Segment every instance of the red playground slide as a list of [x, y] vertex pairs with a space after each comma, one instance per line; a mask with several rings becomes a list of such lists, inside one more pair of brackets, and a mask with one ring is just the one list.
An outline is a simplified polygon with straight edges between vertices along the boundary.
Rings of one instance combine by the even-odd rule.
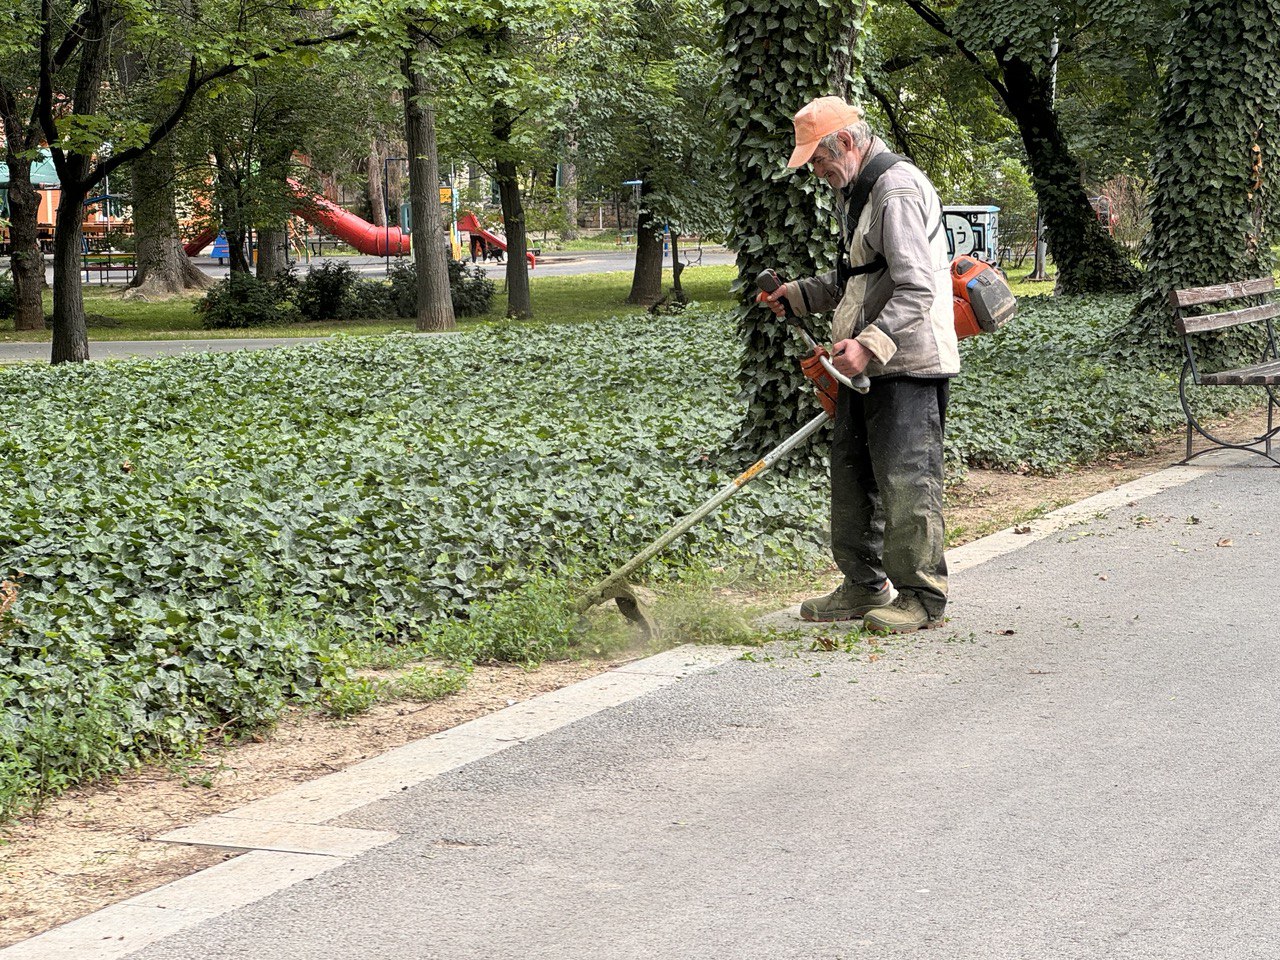
[[[473, 212], [467, 211], [461, 214], [457, 221], [457, 230], [462, 231], [467, 231], [474, 235], [478, 235], [484, 238], [485, 242], [505, 251], [507, 250], [507, 243], [504, 239], [487, 230], [482, 226]], [[533, 253], [527, 251], [526, 256], [531, 269], [536, 268], [536, 260]], [[463, 250], [464, 255], [468, 252]]]
[[216, 239], [218, 232], [217, 227], [208, 227], [191, 240], [184, 244], [184, 252], [189, 257], [193, 257], [199, 254], [202, 250]]
[[410, 253], [410, 236], [402, 232], [398, 226], [381, 227], [364, 220], [322, 197], [308, 192], [299, 184], [291, 180], [291, 184], [299, 201], [292, 211], [314, 225], [327, 231], [345, 242], [361, 253], [375, 256], [404, 255]]

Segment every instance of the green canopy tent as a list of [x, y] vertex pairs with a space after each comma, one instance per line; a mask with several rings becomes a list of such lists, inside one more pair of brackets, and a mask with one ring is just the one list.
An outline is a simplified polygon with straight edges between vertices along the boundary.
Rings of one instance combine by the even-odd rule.
[[[52, 160], [47, 150], [40, 150], [40, 156], [32, 163], [31, 178], [34, 186], [38, 189], [56, 188], [61, 184]], [[0, 162], [0, 188], [7, 188], [9, 184], [9, 172], [7, 163]]]
[[[60, 182], [48, 150], [41, 150], [39, 157], [32, 163], [31, 176], [33, 185], [37, 190], [54, 189], [59, 188]], [[7, 163], [0, 161], [0, 216], [7, 216], [8, 208], [7, 197], [9, 182], [9, 172]]]

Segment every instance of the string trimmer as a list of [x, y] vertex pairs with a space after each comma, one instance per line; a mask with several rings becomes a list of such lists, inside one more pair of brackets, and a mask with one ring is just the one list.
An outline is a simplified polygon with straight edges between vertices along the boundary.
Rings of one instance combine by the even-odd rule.
[[[819, 344], [807, 327], [794, 313], [784, 298], [781, 302], [788, 322], [800, 335], [812, 353], [801, 362], [802, 371], [816, 386], [823, 411], [741, 473], [712, 497], [665, 532], [632, 558], [589, 589], [578, 602], [579, 613], [608, 600], [614, 600], [623, 616], [637, 625], [646, 639], [656, 638], [659, 631], [657, 623], [626, 578], [711, 513], [746, 485], [767, 471], [835, 417], [837, 382], [864, 394], [870, 386], [865, 374], [851, 380], [839, 372], [831, 362], [828, 351]], [[757, 284], [764, 293], [773, 293], [783, 283], [773, 270], [764, 270], [757, 276]]]

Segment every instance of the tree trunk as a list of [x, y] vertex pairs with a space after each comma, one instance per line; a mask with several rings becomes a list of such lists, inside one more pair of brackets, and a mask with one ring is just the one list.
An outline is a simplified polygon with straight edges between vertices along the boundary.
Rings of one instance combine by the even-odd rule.
[[[86, 197], [82, 175], [72, 179], [60, 170], [61, 196], [55, 219], [53, 303], [54, 311], [51, 363], [82, 362], [90, 359], [80, 271], [82, 251], [82, 234], [83, 202]], [[74, 157], [75, 163], [68, 166], [88, 167], [84, 158]]]
[[565, 144], [569, 159], [561, 165], [560, 194], [566, 225], [561, 238], [567, 241], [577, 239], [579, 235], [579, 205], [577, 193], [578, 187], [578, 180], [576, 163], [573, 158], [577, 156], [577, 143], [572, 134]]
[[506, 272], [508, 291], [508, 303], [507, 316], [516, 319], [528, 319], [533, 317], [527, 258], [527, 243], [525, 235], [525, 221], [521, 193], [517, 178], [517, 170], [514, 161], [502, 160], [497, 163], [497, 178], [507, 242]]
[[[449, 284], [447, 239], [439, 196], [440, 181], [438, 164], [434, 107], [430, 98], [432, 91], [425, 75], [416, 68], [411, 55], [403, 64], [406, 139], [409, 168], [412, 243], [417, 285], [416, 328], [420, 331], [441, 331], [454, 329], [456, 325]], [[417, 55], [424, 58], [432, 48], [426, 42], [418, 48]]]
[[[1175, 26], [1160, 101], [1160, 115], [1151, 158], [1151, 226], [1143, 245], [1143, 291], [1130, 322], [1115, 337], [1122, 354], [1161, 358], [1174, 370], [1183, 353], [1169, 299], [1172, 290], [1215, 285], [1273, 274], [1276, 265], [1273, 249], [1280, 223], [1272, 214], [1280, 189], [1280, 139], [1276, 134], [1276, 91], [1280, 89], [1280, 60], [1273, 56], [1260, 57], [1243, 38], [1276, 36], [1280, 28], [1280, 0], [1244, 4], [1223, 0], [1191, 0]], [[1256, 362], [1258, 346], [1245, 326], [1201, 339], [1209, 368], [1238, 366]]]
[[1120, 246], [1101, 228], [1080, 179], [1080, 169], [1059, 126], [1048, 77], [1035, 71], [1031, 63], [1018, 57], [1003, 55], [1000, 61], [1005, 82], [1002, 97], [1019, 128], [1030, 165], [1035, 190], [1045, 219], [1048, 247], [1057, 268], [1057, 292], [1068, 294], [1135, 291], [1140, 275]]
[[383, 175], [383, 165], [387, 152], [380, 140], [374, 139], [370, 145], [370, 154], [365, 160], [366, 182], [366, 195], [371, 213], [370, 222], [379, 227], [387, 227], [387, 195]]
[[682, 287], [681, 277], [684, 267], [679, 258], [679, 234], [673, 230], [670, 234], [670, 249], [673, 273], [673, 286], [672, 291], [674, 299], [681, 303], [688, 302]]
[[257, 231], [257, 277], [261, 280], [269, 280], [289, 269], [288, 250], [288, 232], [285, 227], [260, 227]]
[[[813, 416], [812, 393], [794, 361], [795, 336], [768, 311], [755, 304], [755, 278], [768, 266], [790, 279], [815, 275], [835, 265], [836, 245], [830, 231], [830, 202], [818, 200], [825, 187], [810, 176], [778, 176], [795, 144], [790, 112], [810, 99], [830, 93], [832, 61], [850, 33], [851, 6], [842, 4], [812, 4], [802, 0], [745, 0], [720, 14], [719, 47], [727, 53], [722, 85], [729, 153], [735, 161], [725, 173], [731, 180], [732, 214], [731, 241], [736, 247], [739, 307], [736, 316], [742, 349], [739, 373], [743, 417], [737, 450], [744, 458], [774, 446]], [[776, 25], [793, 16], [806, 27], [787, 33], [787, 50], [782, 53]], [[782, 467], [817, 460], [822, 446], [810, 444]], [[814, 317], [818, 338], [824, 337], [825, 317]]]
[[[492, 116], [492, 131], [498, 146], [499, 154], [496, 165], [496, 178], [498, 185], [507, 243], [506, 271], [508, 294], [507, 317], [526, 320], [533, 316], [527, 259], [526, 225], [516, 163], [512, 155], [511, 143], [514, 121], [510, 106], [495, 98]], [[510, 44], [510, 28], [504, 27], [498, 31], [498, 46], [504, 47]]]
[[648, 191], [647, 172], [642, 186], [641, 202], [637, 225], [637, 244], [632, 286], [626, 302], [634, 304], [651, 305], [662, 297], [663, 242], [661, 229], [645, 199]]
[[37, 330], [45, 328], [42, 293], [45, 282], [45, 260], [38, 241], [39, 194], [35, 191], [30, 178], [32, 159], [19, 159], [11, 149], [7, 157], [10, 181], [8, 191], [10, 214], [10, 259], [16, 298], [14, 322], [16, 330]]
[[130, 285], [131, 289], [127, 296], [144, 300], [161, 299], [180, 294], [187, 290], [203, 290], [213, 285], [213, 279], [195, 267], [183, 250], [176, 212], [174, 179], [175, 167], [171, 140], [165, 138], [151, 151], [138, 158], [132, 165], [132, 205], [136, 243], [137, 271]]

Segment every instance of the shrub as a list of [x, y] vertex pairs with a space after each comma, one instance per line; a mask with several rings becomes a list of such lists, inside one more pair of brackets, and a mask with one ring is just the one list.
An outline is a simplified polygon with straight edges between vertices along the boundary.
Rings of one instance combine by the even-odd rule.
[[304, 319], [310, 321], [345, 319], [348, 314], [348, 303], [359, 277], [351, 266], [345, 263], [330, 262], [311, 270], [300, 282], [297, 294], [297, 306]]
[[292, 302], [282, 297], [284, 289], [279, 279], [265, 282], [250, 274], [235, 272], [216, 284], [195, 307], [202, 316], [202, 326], [207, 329], [228, 329], [258, 327], [288, 323], [296, 321], [296, 310]]
[[484, 269], [452, 259], [449, 263], [449, 275], [451, 292], [455, 316], [463, 317], [483, 315], [489, 311], [497, 287], [492, 280], [488, 279]]
[[411, 318], [416, 316], [417, 293], [416, 288], [416, 270], [412, 260], [397, 261], [388, 271], [392, 303], [396, 317]]
[[384, 282], [376, 280], [358, 279], [349, 292], [342, 319], [378, 319], [391, 317], [396, 315], [391, 287]]
[[[483, 269], [460, 261], [449, 260], [449, 279], [454, 312], [457, 317], [479, 316], [489, 312], [497, 287], [492, 280], [488, 279]], [[391, 282], [391, 301], [397, 316], [408, 318], [416, 316], [417, 291], [416, 286], [416, 267], [410, 260], [391, 268], [388, 275]]]
[[16, 288], [11, 276], [4, 274], [0, 276], [0, 319], [6, 319], [14, 315], [16, 307]]

